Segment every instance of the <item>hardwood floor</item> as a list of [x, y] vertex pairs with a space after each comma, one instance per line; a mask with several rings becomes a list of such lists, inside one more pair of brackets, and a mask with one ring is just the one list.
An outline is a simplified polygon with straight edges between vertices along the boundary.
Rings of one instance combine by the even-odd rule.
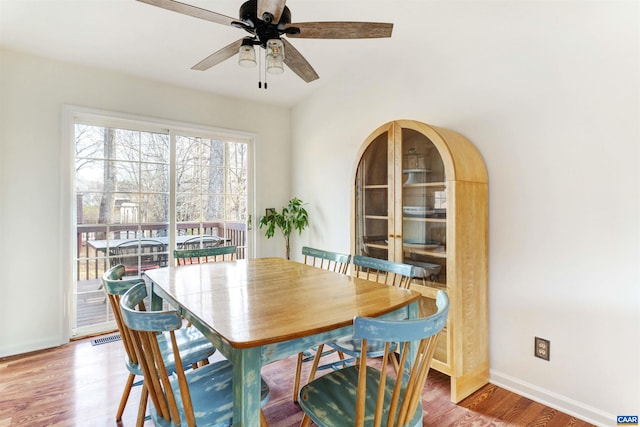
[[[88, 338], [54, 349], [0, 359], [0, 427], [19, 426], [105, 426], [112, 427], [116, 425], [114, 416], [126, 377], [123, 346], [120, 341], [93, 346]], [[584, 427], [592, 425], [490, 384], [457, 405], [450, 402], [447, 377], [431, 370], [424, 394], [425, 408], [424, 426], [481, 426]], [[301, 419], [301, 411], [291, 400], [292, 375], [295, 368], [295, 358], [289, 358], [263, 367], [263, 374], [271, 389], [271, 398], [264, 411], [271, 427], [285, 427], [298, 426]], [[134, 426], [140, 387], [135, 387], [130, 397], [123, 419], [123, 426]], [[151, 426], [152, 422], [148, 421], [144, 426]]]

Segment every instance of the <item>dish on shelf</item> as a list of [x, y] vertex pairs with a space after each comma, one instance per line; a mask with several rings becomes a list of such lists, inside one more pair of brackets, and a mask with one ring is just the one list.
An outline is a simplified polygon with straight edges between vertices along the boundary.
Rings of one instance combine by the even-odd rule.
[[440, 273], [442, 266], [438, 264], [424, 262], [411, 260], [407, 260], [405, 259], [404, 263], [408, 264], [413, 265], [417, 267], [415, 271], [415, 277], [424, 278], [431, 278], [438, 275]]
[[431, 172], [431, 170], [427, 168], [415, 168], [411, 169], [405, 169], [404, 168], [403, 173], [407, 174], [408, 173], [427, 173]]
[[436, 214], [434, 209], [429, 209], [423, 206], [403, 206], [403, 212], [404, 216], [411, 217], [424, 217]]
[[421, 249], [432, 249], [440, 246], [442, 245], [438, 242], [434, 241], [423, 241], [423, 242], [411, 240], [404, 240], [403, 242], [403, 246], [410, 248]]

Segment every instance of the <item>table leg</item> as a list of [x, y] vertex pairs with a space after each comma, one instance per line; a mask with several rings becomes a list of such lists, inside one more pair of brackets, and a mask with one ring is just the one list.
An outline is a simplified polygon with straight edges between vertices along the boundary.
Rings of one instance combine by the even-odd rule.
[[261, 403], [260, 399], [261, 377], [260, 373], [261, 363], [261, 347], [255, 347], [244, 349], [234, 349], [231, 359], [233, 366], [233, 380], [234, 412], [233, 423], [234, 427], [259, 427], [260, 423], [260, 415]]
[[155, 292], [154, 291], [154, 287], [155, 285], [153, 281], [151, 281], [149, 287], [150, 285], [150, 302], [151, 310], [154, 311], [158, 311], [162, 310], [163, 304], [163, 299]]

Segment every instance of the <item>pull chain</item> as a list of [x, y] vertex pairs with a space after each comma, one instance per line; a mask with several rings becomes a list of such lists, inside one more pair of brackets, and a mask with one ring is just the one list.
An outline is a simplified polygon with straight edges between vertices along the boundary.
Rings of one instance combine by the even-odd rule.
[[260, 89], [262, 88], [261, 73], [261, 67], [262, 69], [261, 62], [261, 56], [259, 50], [258, 53], [258, 75], [258, 88]]

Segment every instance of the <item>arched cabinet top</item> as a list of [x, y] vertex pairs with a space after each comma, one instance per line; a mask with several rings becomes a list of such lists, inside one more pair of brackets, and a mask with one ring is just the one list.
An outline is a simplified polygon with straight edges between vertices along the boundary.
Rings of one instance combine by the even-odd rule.
[[381, 125], [369, 135], [360, 148], [353, 171], [355, 176], [360, 160], [370, 144], [387, 131], [390, 140], [394, 138], [400, 138], [401, 129], [411, 129], [423, 134], [432, 142], [438, 151], [444, 164], [447, 181], [461, 181], [481, 183], [488, 183], [488, 178], [485, 163], [479, 151], [467, 138], [457, 132], [447, 129], [412, 120], [395, 120]]

